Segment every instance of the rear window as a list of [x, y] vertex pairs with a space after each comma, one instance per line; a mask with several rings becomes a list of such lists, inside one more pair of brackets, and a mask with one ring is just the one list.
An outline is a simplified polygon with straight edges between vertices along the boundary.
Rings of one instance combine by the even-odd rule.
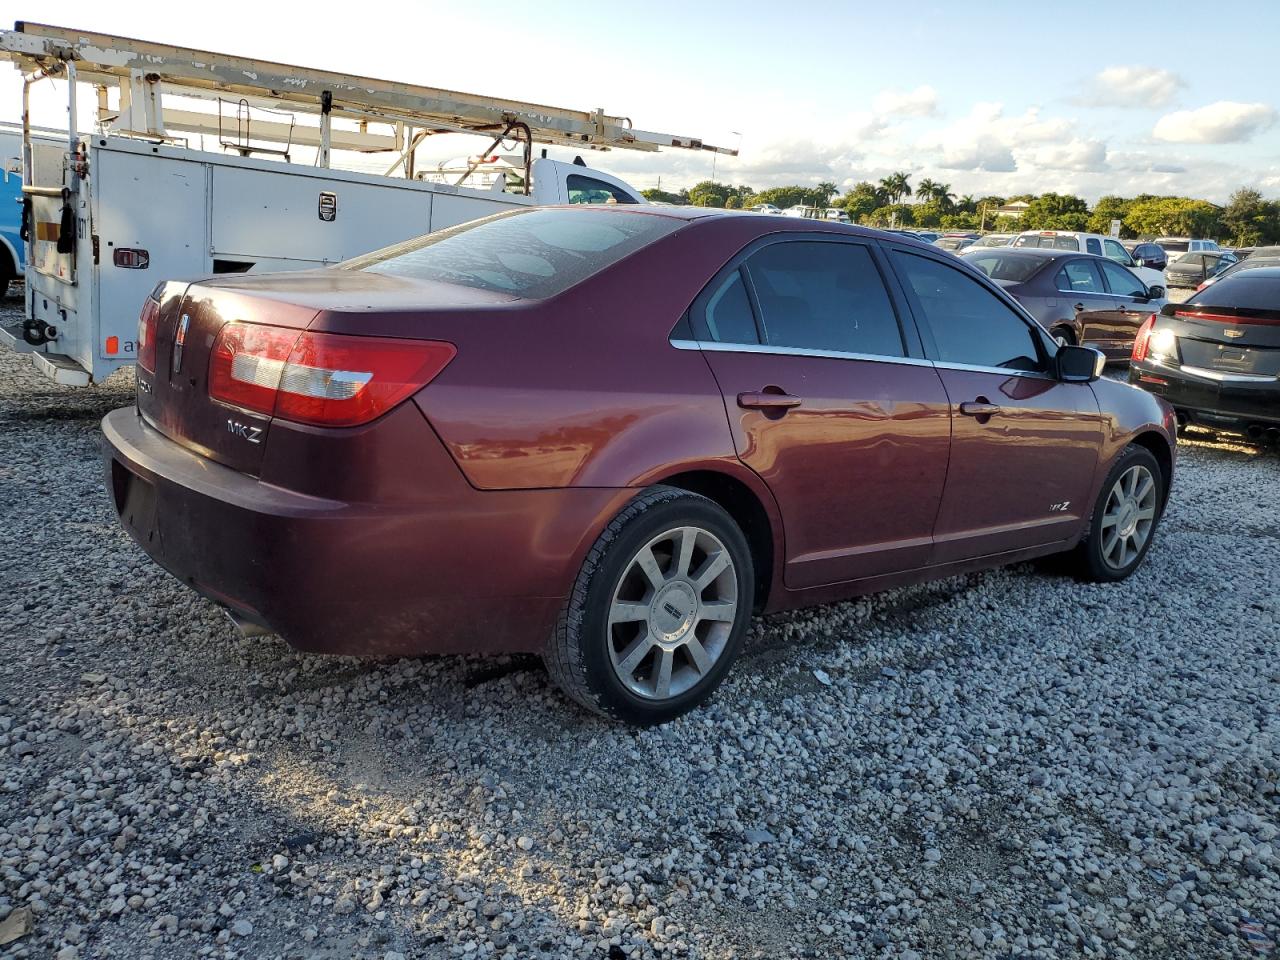
[[967, 254], [962, 258], [994, 280], [1004, 280], [1014, 282], [1023, 282], [1044, 265], [1045, 260], [1033, 256], [1023, 257], [1005, 255], [998, 253], [984, 253], [980, 254]]
[[1245, 271], [1228, 275], [1191, 297], [1186, 303], [1204, 307], [1232, 307], [1244, 309], [1276, 311], [1280, 310], [1280, 275], [1259, 276], [1256, 271]]
[[342, 263], [338, 268], [456, 284], [532, 299], [550, 298], [685, 224], [680, 220], [658, 216], [615, 214], [602, 211], [516, 210], [425, 235]]
[[1075, 251], [1079, 251], [1079, 241], [1073, 236], [1065, 236], [1059, 235], [1049, 236], [1030, 235], [1026, 236], [1019, 236], [1012, 245], [1018, 247], [1044, 248]]
[[1188, 251], [1190, 245], [1185, 241], [1158, 241], [1159, 246], [1168, 254], [1184, 253]]

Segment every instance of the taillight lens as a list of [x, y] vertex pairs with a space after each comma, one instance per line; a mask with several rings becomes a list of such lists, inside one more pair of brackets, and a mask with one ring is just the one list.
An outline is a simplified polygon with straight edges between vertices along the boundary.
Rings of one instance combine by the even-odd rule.
[[446, 342], [351, 336], [238, 323], [225, 324], [214, 343], [210, 364], [209, 393], [214, 399], [285, 420], [323, 426], [353, 426], [366, 423], [390, 410], [435, 378], [456, 354], [456, 347]]
[[156, 366], [157, 336], [160, 304], [153, 296], [149, 296], [145, 301], [139, 318], [136, 361], [138, 365], [148, 372], [154, 373]]
[[1156, 314], [1152, 313], [1143, 323], [1137, 332], [1132, 351], [1131, 361], [1142, 361], [1146, 359], [1148, 353], [1150, 340], [1153, 328], [1156, 321]]

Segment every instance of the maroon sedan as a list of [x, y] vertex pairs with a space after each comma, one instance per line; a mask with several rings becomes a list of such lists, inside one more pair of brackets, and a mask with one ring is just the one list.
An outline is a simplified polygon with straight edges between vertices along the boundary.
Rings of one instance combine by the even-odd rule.
[[228, 610], [244, 631], [275, 631], [300, 650], [348, 654], [536, 651], [569, 695], [596, 711], [637, 723], [662, 721], [695, 706], [718, 685], [737, 654], [753, 611], [786, 609], [1071, 550], [1084, 577], [1116, 581], [1132, 573], [1150, 546], [1173, 476], [1174, 414], [1159, 398], [1098, 376], [1103, 357], [1087, 347], [1060, 346], [991, 280], [932, 246], [836, 223], [638, 207], [522, 210], [426, 236], [323, 271], [161, 283], [140, 318], [137, 406], [105, 417], [110, 486], [122, 523], [158, 564]]

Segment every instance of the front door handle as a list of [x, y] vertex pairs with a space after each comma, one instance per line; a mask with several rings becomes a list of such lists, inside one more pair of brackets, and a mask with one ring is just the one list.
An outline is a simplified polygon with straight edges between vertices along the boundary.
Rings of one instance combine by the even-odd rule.
[[961, 415], [972, 416], [980, 419], [987, 418], [1000, 412], [1000, 406], [989, 402], [980, 397], [977, 401], [964, 402], [960, 404]]
[[779, 391], [766, 390], [764, 391], [740, 393], [737, 398], [738, 405], [743, 408], [748, 408], [781, 411], [799, 406], [802, 401], [799, 397]]
[[1073, 309], [1077, 312], [1083, 312], [1086, 308], [1084, 303], [1077, 303], [1073, 305]]

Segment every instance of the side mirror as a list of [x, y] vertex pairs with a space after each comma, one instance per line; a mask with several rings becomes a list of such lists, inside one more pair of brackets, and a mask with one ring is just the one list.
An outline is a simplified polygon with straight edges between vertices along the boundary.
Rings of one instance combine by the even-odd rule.
[[1167, 295], [1167, 291], [1165, 287], [1157, 284], [1149, 287], [1147, 291], [1148, 299], [1164, 299]]
[[1147, 267], [1149, 264], [1146, 258], [1136, 258], [1134, 262], [1136, 266], [1141, 267]]
[[1071, 345], [1061, 345], [1056, 355], [1057, 375], [1062, 382], [1091, 382], [1097, 380], [1102, 374], [1105, 366], [1106, 358], [1100, 351], [1090, 347]]

